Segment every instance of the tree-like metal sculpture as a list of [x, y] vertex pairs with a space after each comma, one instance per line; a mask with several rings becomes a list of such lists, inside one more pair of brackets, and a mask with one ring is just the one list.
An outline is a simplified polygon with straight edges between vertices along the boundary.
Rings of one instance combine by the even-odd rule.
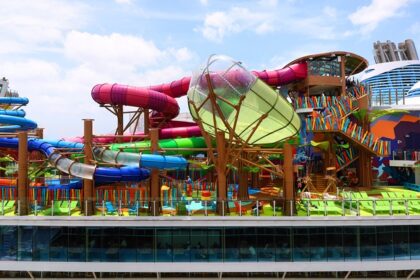
[[[243, 67], [240, 62], [235, 61], [225, 56], [210, 56], [205, 67], [194, 74], [191, 80], [188, 95], [190, 112], [195, 120], [200, 126], [209, 148], [208, 158], [216, 165], [218, 198], [219, 201], [226, 201], [227, 197], [226, 178], [229, 164], [241, 167], [245, 164], [259, 167], [279, 176], [283, 175], [279, 170], [267, 168], [249, 159], [248, 153], [257, 153], [259, 158], [268, 158], [267, 154], [279, 153], [279, 149], [272, 148], [279, 142], [295, 135], [300, 130], [300, 120], [290, 104], [274, 90]], [[217, 212], [229, 211], [218, 203]], [[216, 145], [215, 151], [211, 148], [215, 138]]]

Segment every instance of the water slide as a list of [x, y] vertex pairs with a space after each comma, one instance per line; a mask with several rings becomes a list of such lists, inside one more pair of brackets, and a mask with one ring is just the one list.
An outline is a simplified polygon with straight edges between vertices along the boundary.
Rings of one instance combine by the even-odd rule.
[[[98, 167], [74, 161], [65, 157], [57, 152], [56, 148], [64, 148], [83, 149], [83, 144], [63, 141], [48, 141], [36, 139], [28, 139], [28, 151], [41, 151], [48, 159], [50, 164], [59, 170], [65, 173], [79, 178], [95, 180], [95, 183], [128, 182], [137, 182], [148, 178], [150, 173], [147, 168], [170, 169], [185, 168], [188, 162], [183, 158], [179, 157], [155, 155], [138, 155], [130, 153], [124, 153], [112, 151], [96, 147], [92, 150], [97, 160], [119, 164], [127, 166], [119, 168]], [[0, 147], [17, 149], [19, 144], [17, 138], [0, 138]]]
[[[36, 128], [37, 124], [33, 121], [25, 118], [25, 111], [20, 109], [16, 110], [12, 110], [0, 109], [0, 124], [3, 124], [0, 127], [0, 132], [13, 132], [19, 130], [31, 130]], [[28, 104], [29, 101], [28, 98], [18, 97], [0, 97], [0, 106], [6, 107], [15, 106], [22, 106]]]
[[[184, 77], [180, 79], [169, 83], [146, 87], [138, 87], [115, 84], [98, 84], [92, 90], [92, 98], [98, 103], [102, 105], [108, 104], [138, 107], [151, 109], [159, 113], [168, 120], [175, 118], [179, 112], [179, 106], [175, 99], [186, 95], [190, 85], [191, 77]], [[306, 78], [307, 72], [307, 67], [306, 62], [301, 62], [278, 70], [266, 71], [254, 71], [251, 73], [272, 87], [283, 85]], [[189, 138], [202, 135], [197, 125], [188, 127], [178, 127], [164, 128], [160, 130], [160, 139], [171, 139], [179, 137]], [[134, 147], [144, 148], [150, 145], [146, 143], [136, 142], [134, 143], [112, 146], [112, 149], [121, 149], [126, 151], [139, 152]], [[192, 139], [184, 139], [178, 141], [175, 146], [181, 148], [201, 148], [206, 146], [196, 146], [197, 142]], [[112, 135], [95, 139], [95, 143], [110, 143], [116, 138]], [[160, 140], [159, 145], [164, 147], [169, 142]], [[125, 141], [130, 141], [130, 135], [122, 140]], [[71, 140], [82, 142], [81, 138]]]

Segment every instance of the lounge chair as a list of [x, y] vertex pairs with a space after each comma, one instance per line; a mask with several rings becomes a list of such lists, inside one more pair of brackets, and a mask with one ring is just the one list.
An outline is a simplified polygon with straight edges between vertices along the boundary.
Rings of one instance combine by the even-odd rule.
[[78, 201], [68, 201], [66, 200], [62, 202], [60, 206], [60, 212], [64, 214], [68, 214], [70, 215], [73, 210], [77, 207]]
[[106, 214], [114, 215], [118, 213], [117, 209], [116, 209], [110, 201], [106, 201], [108, 202], [105, 202]]
[[3, 213], [7, 213], [14, 209], [15, 201], [16, 200], [10, 200], [6, 201], [3, 205]]
[[397, 192], [398, 193], [394, 193], [397, 198], [404, 199], [406, 202], [409, 209], [415, 212], [420, 212], [420, 200], [415, 197], [414, 195]]
[[389, 207], [382, 205], [377, 201], [379, 200], [375, 200], [368, 196], [369, 195], [365, 192], [360, 192], [358, 194], [360, 198], [360, 207], [364, 210], [373, 214], [380, 213], [389, 213], [390, 209]]
[[139, 203], [138, 201], [132, 206], [134, 207], [129, 208], [128, 211], [129, 215], [133, 215], [138, 216], [139, 214]]
[[406, 212], [406, 208], [405, 206], [400, 204], [399, 201], [393, 200], [396, 198], [391, 197], [389, 193], [387, 192], [381, 192], [382, 196], [383, 196], [384, 200], [379, 200], [377, 201], [383, 205], [388, 206], [390, 210], [392, 206], [392, 212]]
[[63, 215], [68, 214], [68, 210], [65, 212], [62, 211], [61, 208], [62, 201], [56, 200], [58, 201], [53, 201], [53, 203], [50, 208], [47, 209], [43, 211], [43, 214], [46, 216], [59, 215]]
[[342, 207], [337, 206], [335, 202], [336, 201], [328, 200], [323, 202], [327, 205], [326, 206], [327, 214], [337, 214], [341, 215], [343, 214], [343, 210]]

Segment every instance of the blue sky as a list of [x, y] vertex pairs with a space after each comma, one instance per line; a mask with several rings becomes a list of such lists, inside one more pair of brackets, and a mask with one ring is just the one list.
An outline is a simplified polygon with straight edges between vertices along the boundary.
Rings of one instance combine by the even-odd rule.
[[[372, 62], [372, 43], [377, 40], [389, 40], [400, 42], [407, 38], [412, 38], [420, 49], [420, 0], [355, 0], [349, 1], [271, 0], [249, 1], [197, 0], [168, 0], [164, 1], [126, 0], [67, 1], [63, 0], [22, 0], [16, 1], [2, 0], [1, 4], [0, 33], [1, 38], [0, 51], [2, 75], [10, 80], [11, 87], [30, 99], [29, 105], [25, 108], [27, 116], [46, 129], [45, 134], [51, 138], [80, 135], [82, 131], [82, 118], [94, 118], [95, 133], [100, 134], [113, 131], [117, 121], [110, 113], [96, 104], [90, 97], [90, 90], [95, 84], [106, 82], [145, 86], [174, 80], [191, 73], [211, 54], [226, 54], [244, 63], [248, 68], [257, 70], [278, 68], [300, 56], [313, 53], [335, 50], [351, 51], [363, 56]], [[184, 98], [180, 102], [182, 112], [187, 110]]]

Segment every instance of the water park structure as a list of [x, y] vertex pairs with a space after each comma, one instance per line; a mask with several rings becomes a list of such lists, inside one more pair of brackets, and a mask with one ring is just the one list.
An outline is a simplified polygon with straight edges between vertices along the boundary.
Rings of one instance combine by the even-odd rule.
[[[95, 135], [92, 119], [84, 119], [84, 135], [67, 139], [51, 140], [43, 139], [43, 130], [26, 118], [20, 107], [29, 101], [8, 90], [7, 79], [2, 80], [0, 94], [0, 132], [1, 170], [0, 271], [28, 271], [32, 273], [90, 272], [97, 273], [162, 273], [227, 273], [268, 273], [297, 276], [301, 273], [328, 273], [334, 271], [346, 278], [352, 273], [396, 272], [410, 277], [418, 275], [420, 263], [420, 167], [420, 147], [415, 143], [410, 144], [407, 135], [419, 135], [420, 114], [396, 108], [372, 110], [371, 89], [349, 78], [369, 67], [366, 59], [351, 52], [336, 51], [300, 57], [278, 70], [248, 71], [241, 62], [222, 55], [210, 56], [203, 67], [191, 76], [164, 84], [145, 87], [106, 83], [95, 85], [90, 92], [94, 101], [116, 116], [115, 134]], [[187, 95], [192, 121], [178, 120], [179, 105], [176, 99]], [[140, 121], [144, 129], [137, 132]], [[245, 267], [242, 262], [256, 263]]]

